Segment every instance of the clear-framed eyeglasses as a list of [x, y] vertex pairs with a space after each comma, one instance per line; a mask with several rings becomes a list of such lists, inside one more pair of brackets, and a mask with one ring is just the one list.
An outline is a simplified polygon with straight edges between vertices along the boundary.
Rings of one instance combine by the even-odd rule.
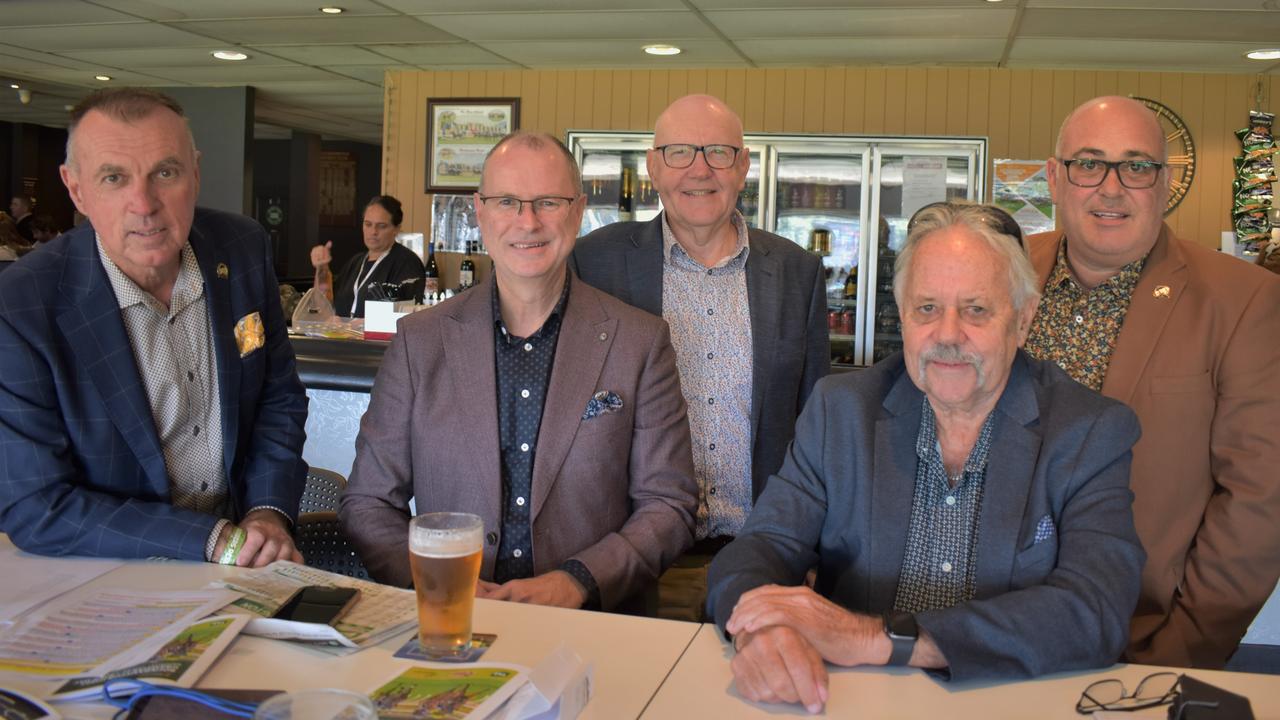
[[504, 216], [518, 216], [526, 204], [530, 206], [532, 212], [539, 217], [552, 218], [564, 215], [577, 198], [557, 196], [544, 196], [531, 199], [523, 199], [512, 196], [502, 196], [479, 196], [480, 201], [490, 210]]
[[1147, 189], [1153, 187], [1156, 183], [1164, 164], [1155, 161], [1139, 160], [1107, 161], [1095, 158], [1074, 158], [1070, 159], [1058, 158], [1059, 162], [1065, 166], [1068, 182], [1081, 187], [1096, 187], [1103, 184], [1108, 174], [1114, 170], [1121, 184], [1128, 189]]
[[715, 144], [700, 146], [689, 144], [669, 144], [653, 148], [661, 152], [665, 165], [676, 170], [691, 167], [698, 153], [702, 153], [708, 166], [714, 169], [727, 169], [733, 166], [742, 148], [721, 144]]

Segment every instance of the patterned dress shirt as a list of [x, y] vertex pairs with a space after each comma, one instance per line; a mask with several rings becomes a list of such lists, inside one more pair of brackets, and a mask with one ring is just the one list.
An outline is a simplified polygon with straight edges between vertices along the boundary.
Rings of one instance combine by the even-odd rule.
[[894, 610], [916, 613], [926, 610], [954, 607], [974, 597], [979, 522], [983, 497], [985, 475], [992, 434], [994, 414], [988, 415], [980, 431], [978, 439], [966, 460], [960, 479], [953, 488], [942, 460], [941, 448], [937, 436], [935, 415], [927, 398], [924, 398], [917, 440], [917, 466], [908, 536], [894, 603]]
[[1026, 351], [1034, 357], [1055, 362], [1074, 379], [1096, 391], [1101, 390], [1120, 330], [1145, 261], [1145, 256], [1126, 265], [1115, 275], [1091, 290], [1086, 290], [1072, 277], [1066, 255], [1066, 241], [1059, 245], [1057, 259], [1046, 283], [1025, 347]]
[[[494, 578], [497, 583], [534, 576], [531, 525], [531, 485], [539, 430], [564, 311], [569, 291], [568, 275], [558, 303], [541, 328], [524, 339], [508, 333], [501, 316], [497, 284], [493, 283], [491, 302], [494, 322], [495, 370], [503, 494], [501, 538], [495, 563]], [[587, 606], [599, 603], [598, 587], [589, 570], [579, 561], [571, 559], [560, 566], [588, 590]]]
[[752, 505], [751, 444], [752, 335], [745, 268], [749, 252], [746, 225], [736, 211], [731, 219], [737, 232], [736, 251], [710, 268], [691, 258], [676, 240], [663, 214], [662, 225], [664, 253], [662, 315], [669, 324], [692, 436], [694, 468], [700, 491], [696, 520], [696, 539], [737, 535], [741, 530]]

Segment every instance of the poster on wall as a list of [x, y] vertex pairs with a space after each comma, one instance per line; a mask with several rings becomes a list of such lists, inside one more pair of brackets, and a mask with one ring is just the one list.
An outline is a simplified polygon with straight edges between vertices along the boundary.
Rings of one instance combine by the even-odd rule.
[[519, 98], [451, 98], [447, 99], [428, 99], [427, 104], [427, 165], [425, 193], [469, 193], [479, 186], [481, 167], [488, 152], [502, 137], [519, 128]]
[[1054, 207], [1048, 186], [1045, 160], [1028, 160], [994, 159], [993, 168], [992, 202], [1006, 211], [1017, 221], [1025, 236], [1035, 233], [1051, 231], [1055, 228]]
[[915, 156], [904, 158], [902, 176], [902, 216], [910, 217], [921, 208], [929, 204], [946, 201], [946, 158], [939, 156]]

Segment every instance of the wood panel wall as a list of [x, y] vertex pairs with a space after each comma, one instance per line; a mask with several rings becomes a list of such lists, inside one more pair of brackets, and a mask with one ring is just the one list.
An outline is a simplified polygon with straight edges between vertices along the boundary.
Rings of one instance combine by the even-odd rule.
[[1158, 100], [1179, 112], [1195, 139], [1199, 161], [1193, 188], [1168, 220], [1178, 234], [1216, 248], [1230, 225], [1232, 158], [1241, 152], [1233, 131], [1247, 124], [1247, 114], [1260, 93], [1262, 110], [1280, 110], [1280, 78], [1243, 75], [1075, 70], [1016, 70], [989, 68], [839, 67], [831, 68], [761, 69], [481, 71], [455, 72], [388, 71], [385, 84], [383, 190], [404, 201], [406, 230], [430, 231], [430, 196], [425, 194], [426, 99], [435, 97], [520, 97], [522, 128], [546, 131], [562, 138], [569, 129], [650, 130], [656, 117], [669, 102], [685, 94], [703, 92], [721, 97], [742, 116], [747, 132], [968, 135], [990, 137], [990, 158], [1038, 159], [1050, 156], [1059, 126], [1071, 108], [1092, 97], [1107, 94], [1133, 94]]

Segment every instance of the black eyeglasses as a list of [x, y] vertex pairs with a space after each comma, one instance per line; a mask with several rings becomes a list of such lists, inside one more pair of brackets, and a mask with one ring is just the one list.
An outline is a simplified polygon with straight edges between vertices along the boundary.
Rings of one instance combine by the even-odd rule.
[[707, 165], [714, 169], [727, 169], [733, 166], [738, 154], [743, 149], [729, 145], [717, 144], [701, 146], [689, 144], [669, 144], [653, 148], [662, 152], [663, 160], [668, 167], [679, 169], [690, 167], [693, 163], [698, 152], [702, 152]]
[[1105, 679], [1089, 684], [1082, 693], [1076, 705], [1077, 713], [1086, 715], [1099, 711], [1134, 711], [1169, 703], [1177, 697], [1180, 675], [1172, 672], [1159, 672], [1147, 676], [1141, 680], [1133, 692], [1129, 693], [1122, 681], [1115, 679]]
[[518, 216], [524, 205], [528, 204], [535, 215], [547, 217], [557, 216], [564, 213], [572, 204], [576, 198], [553, 196], [546, 196], [530, 199], [522, 199], [511, 196], [479, 196], [481, 202], [498, 213], [505, 215]]
[[1122, 186], [1131, 189], [1147, 189], [1154, 186], [1165, 164], [1146, 160], [1107, 161], [1094, 158], [1079, 158], [1069, 159], [1057, 158], [1065, 166], [1068, 182], [1081, 187], [1096, 187], [1103, 184], [1108, 174], [1114, 170]]
[[950, 201], [940, 201], [924, 205], [912, 215], [907, 225], [908, 232], [912, 231], [924, 212], [937, 208], [948, 208], [957, 218], [969, 216], [973, 216], [992, 229], [1002, 234], [1010, 236], [1021, 246], [1025, 246], [1023, 234], [1021, 228], [1011, 215], [997, 206], [981, 204]]

